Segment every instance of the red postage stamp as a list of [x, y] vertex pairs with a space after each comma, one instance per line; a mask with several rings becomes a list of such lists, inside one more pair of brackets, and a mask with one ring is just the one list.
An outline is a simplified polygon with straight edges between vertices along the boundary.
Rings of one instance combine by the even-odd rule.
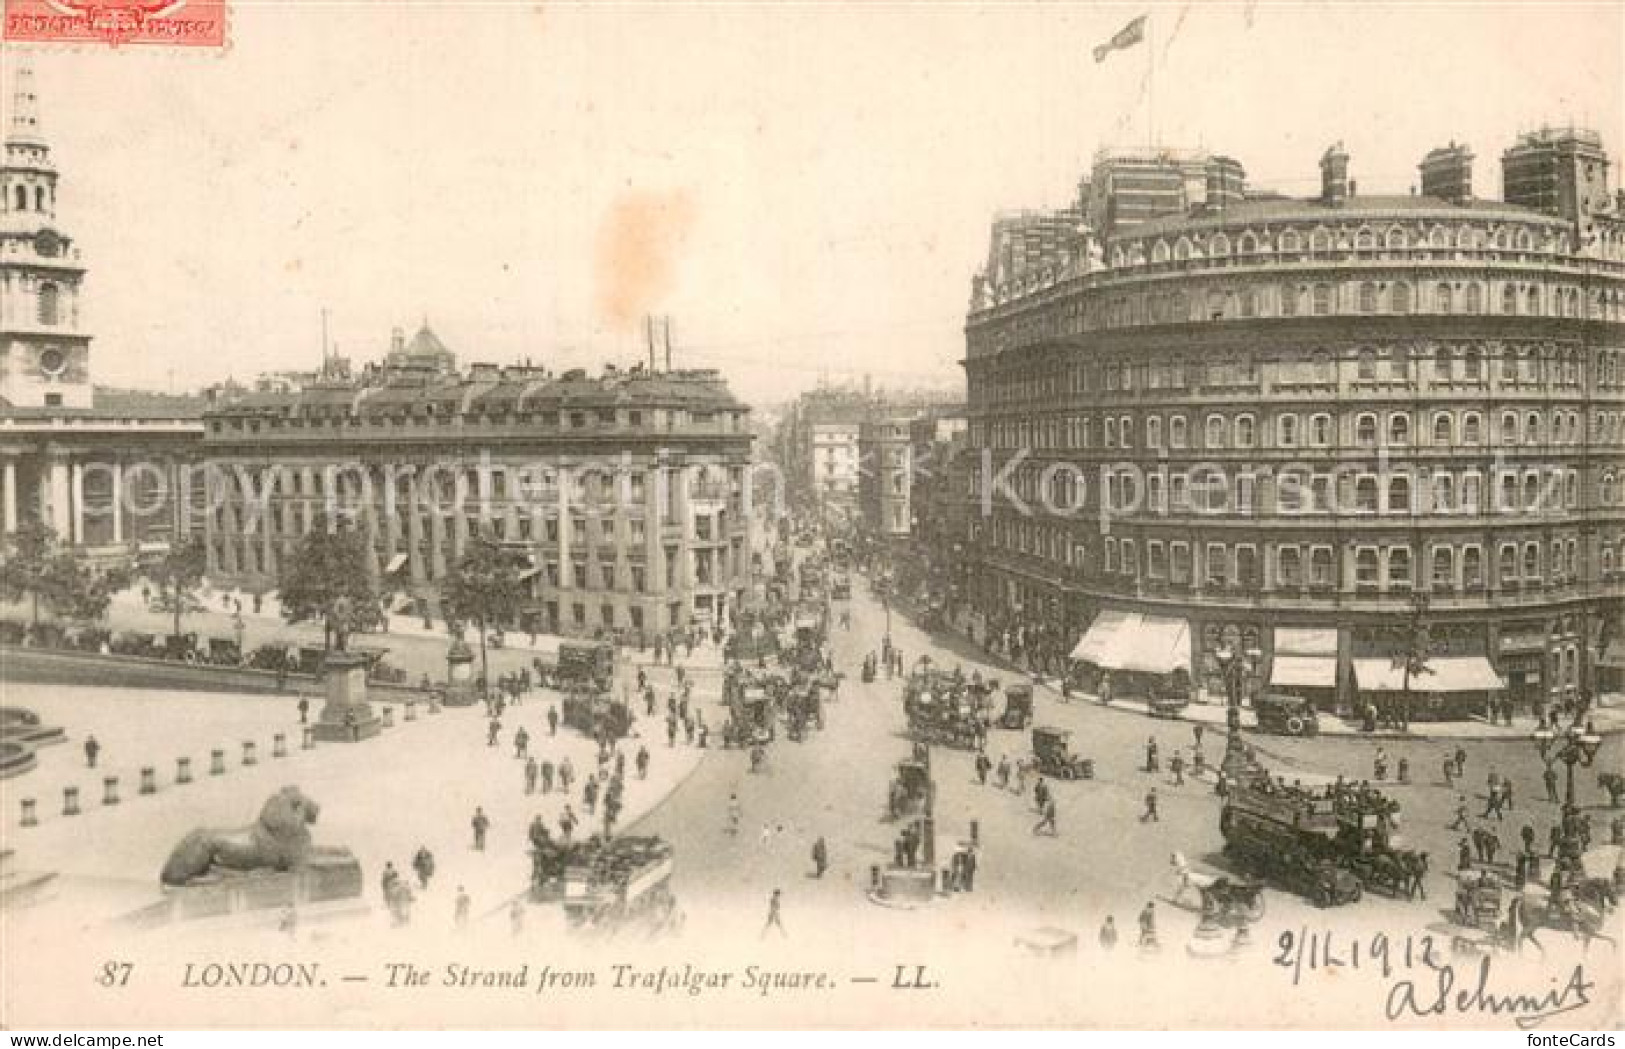
[[3, 38], [20, 42], [104, 44], [114, 47], [149, 45], [198, 48], [223, 47], [227, 41], [227, 0], [4, 0]]

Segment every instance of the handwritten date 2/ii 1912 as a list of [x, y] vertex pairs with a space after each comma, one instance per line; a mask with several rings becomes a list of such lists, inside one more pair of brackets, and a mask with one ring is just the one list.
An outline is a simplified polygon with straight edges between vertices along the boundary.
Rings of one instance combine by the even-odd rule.
[[1477, 957], [1460, 972], [1454, 963], [1444, 959], [1432, 935], [1390, 936], [1384, 933], [1339, 937], [1328, 931], [1310, 932], [1284, 930], [1277, 939], [1273, 965], [1292, 971], [1293, 986], [1299, 985], [1305, 971], [1345, 969], [1370, 972], [1389, 984], [1384, 1007], [1387, 1020], [1473, 1014], [1508, 1018], [1521, 1029], [1530, 1029], [1553, 1017], [1587, 1007], [1596, 984], [1586, 978], [1583, 964], [1576, 964], [1563, 976], [1546, 976], [1540, 988], [1503, 989], [1492, 984], [1495, 956], [1487, 954]]

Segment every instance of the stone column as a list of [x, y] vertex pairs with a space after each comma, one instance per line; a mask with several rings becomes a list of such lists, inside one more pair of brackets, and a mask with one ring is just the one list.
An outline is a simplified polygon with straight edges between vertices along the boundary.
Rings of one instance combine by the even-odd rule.
[[124, 540], [123, 529], [124, 480], [122, 459], [114, 458], [111, 465], [112, 502], [111, 506], [112, 538], [113, 544], [122, 544]]
[[84, 542], [84, 489], [83, 462], [75, 460], [70, 463], [71, 497], [71, 542], [79, 544]]
[[70, 510], [70, 490], [68, 461], [62, 452], [48, 452], [47, 483], [40, 487], [44, 512], [41, 516], [60, 537], [67, 540], [71, 523]]
[[3, 513], [3, 529], [6, 534], [14, 533], [18, 526], [16, 468], [16, 459], [8, 455], [0, 468], [3, 473], [3, 490], [0, 495], [4, 502]]

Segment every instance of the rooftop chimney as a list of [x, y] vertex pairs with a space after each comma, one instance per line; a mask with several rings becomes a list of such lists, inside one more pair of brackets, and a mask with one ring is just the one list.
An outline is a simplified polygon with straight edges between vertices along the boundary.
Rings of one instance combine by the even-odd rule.
[[1322, 184], [1321, 202], [1329, 206], [1341, 206], [1350, 194], [1350, 185], [1348, 179], [1348, 156], [1340, 141], [1327, 149], [1320, 161]]
[[1419, 166], [1423, 195], [1437, 198], [1456, 204], [1464, 204], [1472, 199], [1472, 166], [1474, 155], [1468, 146], [1452, 141], [1448, 146], [1431, 150], [1423, 159]]

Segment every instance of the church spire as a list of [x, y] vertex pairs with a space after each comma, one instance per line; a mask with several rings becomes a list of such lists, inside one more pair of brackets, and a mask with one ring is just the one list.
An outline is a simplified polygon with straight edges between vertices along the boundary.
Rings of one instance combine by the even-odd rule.
[[11, 117], [7, 131], [7, 142], [32, 145], [44, 145], [39, 125], [37, 96], [35, 91], [33, 69], [27, 61], [23, 60], [17, 64], [13, 80], [11, 103]]

